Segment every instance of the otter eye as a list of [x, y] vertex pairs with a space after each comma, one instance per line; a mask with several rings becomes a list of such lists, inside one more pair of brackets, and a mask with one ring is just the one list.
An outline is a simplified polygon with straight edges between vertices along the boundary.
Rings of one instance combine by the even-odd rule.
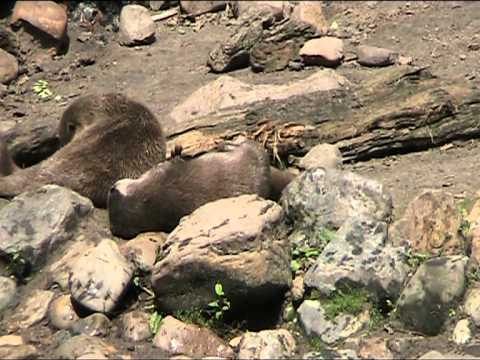
[[69, 132], [73, 133], [75, 130], [75, 126], [73, 124], [69, 124], [67, 127], [68, 132]]

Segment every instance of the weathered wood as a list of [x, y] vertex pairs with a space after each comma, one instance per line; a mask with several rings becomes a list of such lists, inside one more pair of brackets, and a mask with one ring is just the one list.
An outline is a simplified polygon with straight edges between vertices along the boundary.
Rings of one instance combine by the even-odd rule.
[[281, 158], [289, 154], [302, 155], [315, 145], [324, 142], [337, 144], [346, 159], [359, 160], [439, 146], [455, 139], [476, 137], [480, 135], [480, 90], [461, 81], [448, 83], [431, 75], [427, 69], [399, 66], [388, 68], [371, 70], [369, 79], [349, 89], [315, 93], [291, 98], [285, 101], [263, 101], [244, 108], [232, 108], [192, 120], [186, 125], [175, 126], [168, 130], [170, 148], [176, 143], [182, 145], [184, 153], [192, 156], [211, 150], [217, 142], [243, 135], [261, 142], [272, 152], [276, 151]]

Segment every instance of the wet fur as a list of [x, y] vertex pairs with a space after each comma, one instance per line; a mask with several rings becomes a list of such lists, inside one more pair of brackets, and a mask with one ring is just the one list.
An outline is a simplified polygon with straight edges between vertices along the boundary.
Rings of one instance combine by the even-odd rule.
[[[59, 127], [59, 136], [64, 146], [43, 162], [0, 179], [0, 197], [13, 197], [24, 191], [31, 190], [46, 184], [55, 184], [67, 187], [91, 199], [96, 207], [106, 207], [108, 191], [117, 180], [124, 178], [136, 178], [165, 158], [166, 145], [162, 130], [155, 116], [143, 105], [120, 94], [106, 94], [104, 95], [88, 95], [74, 101], [64, 113]], [[62, 126], [71, 129], [70, 133], [60, 133]], [[67, 124], [74, 124], [70, 128]]]
[[253, 193], [265, 198], [270, 198], [271, 192], [271, 180], [270, 167], [267, 154], [251, 142], [245, 142], [240, 145], [226, 146], [224, 151], [208, 153], [196, 158], [187, 160], [178, 154], [171, 160], [159, 164], [136, 180], [125, 179], [117, 182], [110, 193], [108, 204], [110, 227], [113, 234], [125, 238], [131, 238], [142, 232], [151, 231], [162, 231], [169, 232], [178, 225], [180, 219], [184, 216], [189, 214], [202, 205], [218, 199]]

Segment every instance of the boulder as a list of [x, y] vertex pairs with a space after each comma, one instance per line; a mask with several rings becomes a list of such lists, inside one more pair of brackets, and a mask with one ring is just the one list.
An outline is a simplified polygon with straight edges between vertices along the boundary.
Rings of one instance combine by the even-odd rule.
[[455, 255], [451, 256], [439, 257], [428, 260], [421, 265], [419, 267], [414, 275], [409, 281], [403, 290], [397, 304], [397, 312], [400, 320], [409, 328], [427, 335], [432, 336], [439, 334], [442, 330], [442, 328], [449, 315], [449, 311], [462, 297], [464, 293], [466, 284], [465, 271], [468, 258], [464, 256]]
[[300, 168], [306, 170], [318, 167], [329, 168], [335, 168], [339, 169], [343, 162], [342, 155], [337, 146], [335, 145], [324, 143], [326, 144], [319, 144], [310, 149], [306, 155], [299, 161], [298, 166]]
[[4, 84], [8, 84], [17, 77], [19, 69], [18, 61], [17, 61], [16, 57], [11, 54], [0, 48], [0, 83]]
[[276, 330], [265, 330], [258, 332], [249, 332], [244, 334], [239, 341], [237, 359], [290, 359], [295, 357], [296, 347], [296, 342], [290, 331], [283, 329]]
[[133, 46], [137, 45], [150, 44], [155, 41], [155, 25], [148, 9], [140, 5], [134, 4], [123, 6], [120, 15], [120, 23], [119, 27], [120, 33], [120, 45]]
[[281, 301], [283, 293], [291, 287], [290, 253], [288, 241], [282, 229], [283, 211], [275, 202], [263, 199], [255, 195], [243, 195], [238, 197], [223, 199], [206, 204], [182, 219], [179, 225], [168, 237], [159, 260], [155, 265], [152, 275], [152, 283], [160, 308], [168, 311], [185, 310], [196, 308], [202, 308], [215, 299], [214, 289], [216, 282], [220, 282], [233, 308], [251, 308], [267, 303]]
[[466, 246], [465, 242], [459, 230], [462, 220], [461, 215], [457, 207], [455, 197], [450, 193], [443, 190], [425, 190], [410, 202], [403, 216], [398, 221], [394, 223], [390, 231], [390, 238], [393, 244], [398, 245], [407, 245], [417, 252], [425, 252], [437, 255], [441, 254], [446, 255], [461, 254], [465, 254]]
[[7, 254], [12, 257], [20, 256], [27, 262], [34, 266], [43, 264], [51, 253], [62, 244], [71, 239], [80, 222], [87, 217], [93, 208], [92, 201], [68, 189], [55, 185], [46, 185], [36, 190], [24, 193], [16, 197], [7, 205], [0, 209], [0, 253]]
[[308, 40], [300, 50], [299, 54], [306, 65], [318, 65], [328, 67], [336, 67], [341, 64], [344, 57], [344, 48], [342, 39], [326, 36], [321, 38]]
[[229, 345], [207, 328], [200, 327], [196, 325], [183, 323], [171, 316], [167, 316], [162, 322], [153, 340], [153, 345], [164, 351], [170, 356], [179, 355], [183, 355], [190, 356], [194, 358], [211, 357], [215, 357], [229, 359], [234, 357], [233, 352]]
[[69, 287], [71, 295], [78, 303], [93, 311], [108, 313], [112, 311], [119, 302], [127, 287], [133, 274], [133, 267], [121, 254], [117, 244], [113, 240], [105, 239], [97, 246], [79, 258], [72, 268], [69, 277]]
[[359, 46], [356, 51], [357, 57], [357, 62], [361, 65], [371, 67], [378, 67], [391, 65], [395, 64], [399, 57], [398, 53], [394, 51], [389, 49], [370, 46]]
[[57, 40], [61, 40], [66, 36], [67, 28], [67, 16], [66, 7], [63, 6], [53, 1], [17, 1], [12, 11], [11, 22], [14, 23], [21, 19], [26, 22]]

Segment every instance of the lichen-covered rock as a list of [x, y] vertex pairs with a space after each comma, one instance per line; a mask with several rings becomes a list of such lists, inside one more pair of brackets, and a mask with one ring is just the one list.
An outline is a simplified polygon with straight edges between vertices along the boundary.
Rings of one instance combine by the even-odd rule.
[[153, 344], [164, 351], [171, 356], [180, 354], [194, 357], [195, 358], [207, 357], [233, 358], [233, 352], [229, 345], [211, 331], [210, 329], [191, 324], [186, 324], [178, 320], [171, 316], [167, 316], [162, 322], [158, 331], [153, 340]]
[[280, 203], [286, 212], [287, 218], [293, 222], [296, 229], [305, 232], [310, 238], [308, 243], [312, 246], [318, 246], [314, 237], [326, 228], [338, 230], [347, 220], [356, 219], [370, 219], [386, 223], [392, 214], [392, 202], [391, 195], [386, 191], [381, 183], [350, 172], [332, 169], [314, 168], [304, 172], [293, 180], [284, 190]]
[[159, 305], [167, 311], [185, 310], [197, 307], [204, 307], [215, 298], [214, 287], [217, 280], [221, 283], [226, 294], [231, 301], [232, 307], [247, 307], [281, 299], [284, 293], [291, 286], [290, 250], [287, 237], [282, 231], [283, 211], [275, 202], [263, 199], [255, 195], [243, 195], [238, 197], [223, 199], [204, 205], [188, 216], [183, 218], [175, 230], [169, 235], [163, 248], [164, 253], [156, 264], [152, 276], [152, 283]]
[[24, 193], [16, 197], [7, 205], [0, 209], [0, 253], [11, 255], [21, 255], [23, 259], [35, 266], [44, 263], [48, 257], [57, 247], [71, 238], [75, 229], [79, 224], [93, 209], [93, 205], [90, 200], [68, 189], [55, 185], [46, 185], [36, 190]]
[[329, 242], [305, 275], [305, 285], [319, 290], [322, 294], [327, 295], [343, 285], [351, 285], [367, 289], [381, 299], [386, 298], [397, 299], [410, 269], [404, 258], [405, 249], [400, 247], [395, 248], [386, 244], [387, 238], [387, 224], [381, 221], [351, 218], [341, 227], [333, 239]]
[[279, 329], [277, 330], [265, 330], [258, 332], [248, 332], [241, 337], [238, 347], [238, 351], [237, 358], [242, 359], [289, 359], [294, 357], [296, 349], [296, 341], [290, 332], [284, 329]]
[[465, 288], [465, 270], [468, 259], [466, 256], [453, 256], [439, 257], [428, 260], [419, 267], [414, 275], [409, 281], [403, 290], [397, 304], [397, 312], [401, 321], [408, 327], [416, 331], [429, 335], [437, 335], [442, 331], [442, 327], [445, 321], [448, 317], [450, 308], [456, 304], [464, 294]]
[[460, 233], [461, 215], [457, 207], [453, 194], [442, 190], [425, 190], [414, 199], [410, 203], [401, 219], [394, 223], [390, 231], [390, 238], [394, 245], [407, 245], [416, 251], [421, 252], [428, 252], [436, 255], [441, 254], [446, 255], [461, 254], [465, 254], [465, 243]]
[[107, 313], [113, 310], [118, 303], [125, 291], [133, 274], [133, 267], [121, 254], [117, 244], [112, 240], [108, 239], [104, 239], [98, 246], [92, 249], [77, 260], [71, 270], [69, 278], [69, 287], [72, 297], [80, 304], [93, 311]]
[[305, 300], [298, 309], [298, 315], [299, 321], [307, 336], [315, 336], [320, 337], [321, 341], [327, 344], [333, 344], [339, 341], [347, 338], [363, 329], [368, 325], [369, 319], [369, 314], [365, 311], [356, 316], [349, 314], [339, 314], [333, 319], [328, 319], [325, 311], [321, 304], [321, 302], [316, 300]]

